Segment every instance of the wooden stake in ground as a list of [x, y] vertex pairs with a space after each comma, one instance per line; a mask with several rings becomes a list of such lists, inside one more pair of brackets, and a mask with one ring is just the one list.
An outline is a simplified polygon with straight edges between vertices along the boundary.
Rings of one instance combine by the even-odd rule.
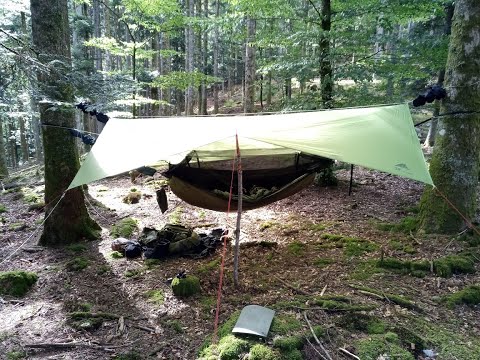
[[237, 215], [236, 227], [235, 234], [235, 238], [234, 261], [234, 286], [238, 287], [239, 284], [238, 275], [239, 247], [241, 222], [242, 206], [242, 193], [243, 185], [242, 172], [240, 150], [238, 140], [238, 135], [236, 135], [236, 141], [237, 163], [238, 185]]

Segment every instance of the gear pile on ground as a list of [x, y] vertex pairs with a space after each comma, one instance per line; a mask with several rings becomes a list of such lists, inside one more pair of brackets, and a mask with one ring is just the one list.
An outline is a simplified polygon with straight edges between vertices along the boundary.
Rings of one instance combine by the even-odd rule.
[[215, 248], [221, 244], [224, 236], [226, 236], [226, 231], [221, 228], [217, 228], [210, 230], [205, 233], [198, 233], [189, 228], [182, 225], [172, 224], [167, 224], [160, 230], [156, 230], [155, 228], [145, 227], [137, 241], [118, 238], [112, 244], [112, 249], [123, 253], [126, 257], [131, 258], [138, 257], [142, 255], [148, 259], [162, 259], [171, 256], [185, 256], [195, 258], [199, 258], [207, 256], [215, 251]]

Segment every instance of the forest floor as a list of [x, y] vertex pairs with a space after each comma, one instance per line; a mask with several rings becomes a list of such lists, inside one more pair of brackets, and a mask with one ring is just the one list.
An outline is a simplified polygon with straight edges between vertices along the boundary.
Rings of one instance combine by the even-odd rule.
[[[275, 319], [283, 319], [285, 333], [309, 333], [309, 327], [304, 318], [305, 310], [312, 325], [321, 325], [323, 332], [320, 341], [333, 359], [354, 359], [338, 349], [343, 348], [354, 354], [365, 354], [362, 359], [377, 359], [379, 347], [383, 347], [384, 359], [407, 359], [390, 351], [388, 334], [397, 333], [399, 346], [419, 359], [426, 357], [421, 350], [434, 350], [437, 359], [480, 359], [480, 307], [461, 304], [449, 308], [443, 299], [469, 285], [480, 284], [479, 265], [475, 264], [476, 272], [440, 277], [434, 271], [405, 269], [390, 259], [431, 262], [466, 250], [478, 255], [478, 246], [455, 237], [415, 234], [408, 225], [423, 190], [422, 184], [386, 174], [355, 168], [353, 193], [349, 196], [349, 171], [337, 170], [338, 186], [325, 188], [312, 186], [291, 197], [260, 209], [243, 213], [240, 254], [240, 288], [233, 287], [233, 248], [228, 244], [219, 324], [224, 324], [232, 314], [250, 303], [276, 309]], [[0, 269], [37, 272], [38, 281], [27, 295], [19, 299], [5, 296], [0, 299], [0, 359], [139, 359], [148, 358], [171, 359], [195, 359], [202, 344], [213, 333], [221, 253], [221, 249], [203, 259], [168, 258], [153, 266], [141, 259], [133, 260], [112, 258], [110, 227], [120, 219], [130, 217], [137, 219], [140, 232], [146, 225], [160, 229], [165, 223], [178, 222], [200, 231], [217, 227], [235, 228], [235, 216], [194, 208], [168, 192], [170, 210], [162, 215], [156, 203], [154, 188], [142, 183], [132, 184], [128, 175], [100, 181], [89, 186], [89, 194], [105, 206], [88, 204], [90, 213], [103, 228], [101, 239], [63, 248], [37, 248], [38, 233], [32, 234], [44, 217], [43, 211], [29, 209], [29, 202], [43, 190], [41, 186], [25, 186], [21, 192], [4, 192], [0, 198], [4, 211], [1, 215], [0, 261], [24, 244]], [[201, 294], [185, 299], [175, 298], [166, 280], [184, 269], [201, 279]], [[311, 344], [306, 343], [302, 350], [303, 359], [319, 359], [320, 348], [313, 339]], [[102, 319], [97, 325], [94, 318], [79, 324], [72, 320], [73, 312], [86, 311]], [[138, 204], [126, 204], [122, 202], [133, 186], [144, 195]], [[271, 346], [275, 339], [270, 335], [264, 343]], [[367, 306], [358, 311], [349, 305]], [[71, 266], [73, 260], [82, 266]]]

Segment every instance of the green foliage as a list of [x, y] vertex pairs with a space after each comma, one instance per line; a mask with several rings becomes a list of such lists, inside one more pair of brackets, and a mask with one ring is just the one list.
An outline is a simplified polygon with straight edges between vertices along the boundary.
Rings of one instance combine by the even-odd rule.
[[200, 287], [200, 282], [198, 278], [194, 276], [188, 275], [184, 278], [179, 278], [175, 277], [171, 284], [172, 290], [175, 296], [186, 297], [194, 295], [200, 292], [201, 288]]
[[384, 223], [378, 224], [378, 228], [383, 231], [401, 232], [404, 233], [408, 234], [417, 230], [418, 226], [418, 218], [409, 216], [404, 218], [398, 223]]
[[453, 308], [457, 305], [462, 304], [472, 305], [476, 305], [480, 304], [480, 285], [471, 285], [453, 294], [446, 296], [443, 300], [449, 308]]
[[294, 255], [295, 256], [299, 256], [303, 254], [305, 250], [306, 246], [305, 244], [297, 241], [296, 241], [289, 243], [287, 246], [288, 252]]
[[434, 261], [434, 270], [436, 274], [442, 277], [449, 277], [453, 274], [474, 273], [475, 271], [474, 261], [467, 255], [451, 255], [438, 259]]
[[380, 356], [385, 354], [389, 357], [399, 360], [414, 360], [413, 354], [400, 347], [398, 336], [394, 333], [387, 333], [384, 335], [373, 335], [365, 339], [359, 340], [356, 342], [357, 354], [362, 360], [377, 360]]
[[145, 292], [145, 295], [148, 299], [148, 301], [153, 303], [156, 305], [161, 305], [164, 303], [165, 297], [163, 291], [159, 289], [155, 289], [157, 290], [147, 290], [149, 291]]
[[69, 245], [65, 248], [70, 252], [73, 253], [80, 253], [86, 251], [87, 249], [86, 245], [81, 243], [74, 243]]
[[220, 259], [216, 259], [200, 266], [199, 266], [197, 270], [199, 274], [204, 275], [210, 274], [216, 270], [217, 270], [220, 264]]
[[305, 341], [305, 337], [300, 335], [294, 335], [296, 336], [282, 337], [278, 337], [274, 339], [273, 347], [274, 345], [274, 347], [282, 350], [282, 352], [288, 352], [297, 349], [299, 350], [303, 348]]
[[209, 85], [222, 80], [208, 75], [203, 74], [197, 71], [191, 72], [186, 72], [174, 71], [167, 74], [161, 76], [154, 79], [151, 84], [152, 86], [164, 89], [171, 88], [175, 88], [181, 90], [186, 90], [189, 86], [197, 87], [204, 83]]
[[327, 266], [335, 262], [333, 259], [327, 258], [319, 258], [314, 261], [314, 265], [320, 268], [326, 267]]
[[66, 263], [66, 269], [70, 271], [79, 271], [84, 269], [88, 267], [90, 264], [89, 260], [84, 257], [75, 257]]
[[3, 213], [7, 211], [7, 208], [4, 206], [6, 205], [0, 204], [0, 213]]
[[127, 238], [128, 238], [133, 235], [133, 234], [138, 228], [137, 222], [135, 219], [131, 218], [126, 218], [121, 220], [112, 226], [110, 231], [110, 235], [114, 238], [122, 237]]
[[302, 328], [302, 324], [297, 318], [290, 316], [286, 315], [284, 316], [275, 316], [272, 322], [271, 328], [271, 332], [280, 335], [286, 335]]
[[250, 349], [249, 356], [249, 360], [276, 360], [279, 358], [279, 354], [270, 348], [262, 344], [256, 344]]
[[138, 352], [134, 351], [130, 351], [130, 352], [117, 355], [112, 359], [114, 360], [141, 360], [144, 358]]
[[259, 226], [259, 231], [265, 231], [265, 230], [270, 228], [276, 225], [278, 225], [278, 223], [274, 221], [264, 221], [266, 222], [262, 222]]
[[168, 321], [167, 321], [166, 325], [173, 330], [178, 334], [184, 333], [184, 330], [180, 321], [178, 320], [170, 320]]
[[344, 248], [344, 254], [349, 257], [360, 256], [366, 253], [374, 251], [378, 249], [378, 245], [368, 240], [357, 238], [349, 237], [345, 237], [341, 235], [329, 234], [323, 234], [320, 238], [328, 241], [321, 241], [319, 245], [316, 245], [320, 248]]
[[120, 259], [124, 258], [124, 255], [120, 252], [116, 251], [113, 251], [110, 253], [110, 257], [113, 259]]
[[5, 295], [9, 295], [17, 297], [21, 297], [25, 295], [37, 281], [38, 277], [35, 273], [31, 272], [19, 271], [9, 271], [7, 272], [0, 272], [0, 294]]
[[16, 350], [8, 352], [7, 351], [6, 356], [7, 360], [18, 360], [25, 359], [27, 358], [27, 354], [25, 351], [21, 350]]
[[143, 274], [143, 270], [141, 269], [127, 269], [124, 274], [125, 277], [130, 278], [136, 278]]

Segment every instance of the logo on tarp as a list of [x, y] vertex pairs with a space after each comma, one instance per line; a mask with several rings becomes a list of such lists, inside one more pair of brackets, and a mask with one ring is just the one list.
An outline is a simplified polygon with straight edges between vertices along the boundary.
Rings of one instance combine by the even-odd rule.
[[395, 164], [395, 168], [397, 171], [401, 171], [404, 172], [409, 173], [411, 172], [407, 165], [403, 163], [398, 163], [400, 164]]

